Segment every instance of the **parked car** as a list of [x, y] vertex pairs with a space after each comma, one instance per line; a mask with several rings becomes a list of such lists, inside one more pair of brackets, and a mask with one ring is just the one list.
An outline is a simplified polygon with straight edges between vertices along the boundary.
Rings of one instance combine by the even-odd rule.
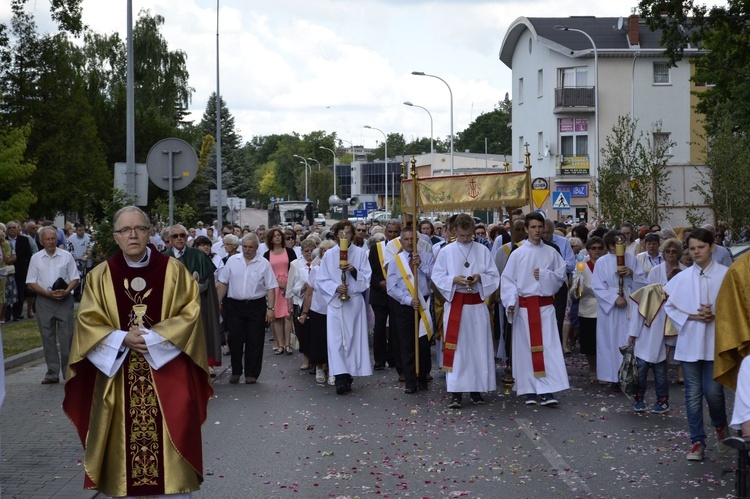
[[378, 211], [374, 211], [370, 213], [367, 219], [367, 223], [371, 223], [376, 220], [383, 226], [387, 221], [391, 219], [391, 212]]
[[750, 242], [740, 242], [728, 247], [731, 253], [734, 260], [736, 260], [740, 256], [747, 252], [750, 248]]
[[324, 215], [320, 213], [315, 213], [314, 220], [314, 221], [317, 225], [321, 227], [325, 227], [326, 225], [326, 220]]

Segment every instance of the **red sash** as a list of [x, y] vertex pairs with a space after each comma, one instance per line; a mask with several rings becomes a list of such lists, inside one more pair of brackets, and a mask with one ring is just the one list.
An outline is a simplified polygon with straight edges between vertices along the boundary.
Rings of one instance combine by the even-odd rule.
[[528, 296], [526, 297], [519, 297], [519, 306], [527, 309], [529, 328], [530, 343], [532, 356], [532, 363], [535, 377], [546, 377], [544, 358], [544, 351], [541, 318], [540, 307], [545, 306], [553, 305], [554, 301], [553, 296]]
[[455, 352], [457, 346], [462, 309], [464, 305], [475, 305], [484, 303], [479, 294], [475, 293], [471, 294], [456, 292], [451, 303], [451, 308], [446, 329], [443, 347], [443, 365], [442, 367], [445, 372], [452, 372]]

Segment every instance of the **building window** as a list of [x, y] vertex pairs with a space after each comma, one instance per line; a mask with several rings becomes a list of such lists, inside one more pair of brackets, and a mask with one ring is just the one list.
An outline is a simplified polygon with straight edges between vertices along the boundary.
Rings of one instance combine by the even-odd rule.
[[666, 61], [660, 61], [656, 62], [653, 62], [653, 85], [666, 85], [670, 84], [670, 63]]
[[561, 68], [559, 75], [560, 80], [559, 85], [561, 87], [586, 87], [588, 84], [588, 67], [575, 67], [573, 68]]
[[653, 132], [653, 151], [657, 156], [662, 154], [668, 156], [672, 155], [671, 139], [671, 134], [668, 132]]
[[543, 95], [543, 69], [539, 69], [538, 72], [538, 92], [537, 96], [541, 98]]
[[560, 154], [563, 156], [584, 156], [588, 155], [588, 119], [572, 118], [564, 118], [559, 120], [560, 144]]
[[524, 137], [523, 136], [519, 136], [518, 143], [519, 157], [518, 162], [520, 163], [524, 163], [525, 153], [524, 141]]
[[523, 104], [524, 96], [524, 82], [523, 78], [519, 78], [518, 83], [518, 95], [519, 105]]
[[538, 158], [540, 161], [543, 157], [544, 151], [544, 139], [543, 132], [538, 132], [537, 143]]

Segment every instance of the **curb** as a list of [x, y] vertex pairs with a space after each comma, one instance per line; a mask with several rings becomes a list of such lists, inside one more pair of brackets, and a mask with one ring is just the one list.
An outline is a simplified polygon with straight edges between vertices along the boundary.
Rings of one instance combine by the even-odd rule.
[[13, 368], [19, 367], [25, 364], [43, 357], [44, 355], [42, 346], [34, 349], [24, 352], [15, 355], [5, 359], [5, 369], [6, 371]]

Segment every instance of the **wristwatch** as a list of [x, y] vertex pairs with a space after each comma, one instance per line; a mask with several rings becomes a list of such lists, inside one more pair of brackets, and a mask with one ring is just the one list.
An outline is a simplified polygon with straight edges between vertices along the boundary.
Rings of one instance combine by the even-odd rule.
[[267, 310], [269, 311], [273, 311], [276, 309], [273, 307], [267, 307]]

